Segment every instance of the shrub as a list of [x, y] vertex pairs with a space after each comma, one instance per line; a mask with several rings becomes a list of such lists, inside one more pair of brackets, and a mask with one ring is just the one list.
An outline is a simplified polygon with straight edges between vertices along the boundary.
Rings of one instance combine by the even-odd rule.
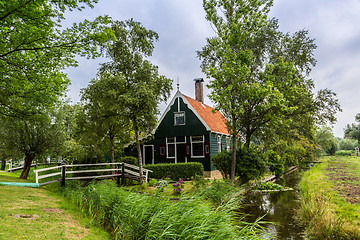
[[215, 168], [220, 171], [223, 177], [224, 178], [228, 178], [230, 174], [231, 170], [231, 152], [225, 151], [221, 151], [223, 152], [218, 153], [211, 158], [213, 159], [211, 159], [214, 164]]
[[126, 157], [121, 157], [120, 160], [120, 162], [122, 162], [133, 165], [138, 166], [139, 164], [138, 159], [132, 156], [124, 156]]
[[337, 156], [349, 156], [353, 154], [355, 152], [352, 150], [339, 150], [341, 151], [336, 151], [335, 154]]
[[[249, 148], [245, 148], [245, 147], [237, 149], [236, 170], [236, 176], [238, 176], [241, 183], [245, 183], [249, 181], [257, 178], [261, 176], [266, 170], [266, 164], [264, 155], [258, 150], [252, 144]], [[212, 159], [216, 168], [221, 172], [224, 178], [230, 176], [231, 168], [232, 156], [232, 152], [222, 152], [215, 155]]]
[[236, 175], [238, 176], [241, 183], [246, 183], [251, 180], [259, 178], [266, 170], [266, 164], [264, 156], [264, 154], [259, 151], [255, 146], [252, 145], [248, 148], [244, 147], [240, 148], [237, 149], [237, 158]]
[[266, 152], [267, 160], [268, 164], [270, 168], [270, 171], [274, 173], [276, 177], [280, 177], [281, 175], [284, 171], [284, 163], [280, 157], [275, 151], [271, 150], [270, 150]]
[[147, 169], [154, 171], [153, 172], [149, 173], [149, 177], [152, 178], [160, 179], [169, 178], [175, 181], [176, 181], [180, 178], [185, 179], [191, 179], [195, 177], [197, 175], [201, 175], [202, 177], [204, 173], [204, 169], [202, 164], [200, 163], [194, 162], [191, 162], [187, 163], [179, 163], [157, 164], [147, 165], [143, 167]]

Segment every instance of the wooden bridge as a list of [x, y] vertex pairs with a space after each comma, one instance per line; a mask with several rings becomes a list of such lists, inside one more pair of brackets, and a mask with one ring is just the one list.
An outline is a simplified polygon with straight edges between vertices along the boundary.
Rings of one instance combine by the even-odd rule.
[[[56, 182], [61, 182], [61, 186], [65, 186], [66, 180], [88, 180], [97, 179], [116, 178], [119, 185], [120, 183], [120, 178], [122, 184], [125, 184], [126, 179], [130, 179], [139, 180], [140, 178], [139, 167], [125, 163], [99, 163], [95, 164], [83, 164], [65, 165], [57, 166], [35, 170], [33, 170], [36, 176], [36, 181], [40, 186]], [[146, 183], [148, 179], [148, 173], [153, 171], [143, 168], [143, 179]], [[51, 178], [58, 177], [56, 176], [60, 176], [54, 180], [46, 182], [39, 183], [40, 179]], [[46, 174], [40, 175], [40, 174], [48, 172]], [[92, 174], [97, 173], [96, 176]], [[87, 169], [80, 169], [85, 168]]]

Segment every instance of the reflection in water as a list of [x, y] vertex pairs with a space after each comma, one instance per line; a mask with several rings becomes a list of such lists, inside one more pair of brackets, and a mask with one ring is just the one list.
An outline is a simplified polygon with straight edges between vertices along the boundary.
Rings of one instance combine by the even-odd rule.
[[294, 189], [294, 191], [277, 192], [264, 194], [258, 193], [246, 197], [243, 208], [239, 211], [246, 215], [244, 220], [251, 223], [256, 221], [259, 217], [263, 217], [262, 221], [270, 222], [263, 225], [275, 239], [304, 239], [303, 233], [304, 229], [296, 220], [296, 210], [299, 206], [299, 197], [300, 191], [298, 185], [300, 178], [299, 171], [295, 171], [281, 179], [277, 180], [277, 183], [285, 187], [289, 187]]

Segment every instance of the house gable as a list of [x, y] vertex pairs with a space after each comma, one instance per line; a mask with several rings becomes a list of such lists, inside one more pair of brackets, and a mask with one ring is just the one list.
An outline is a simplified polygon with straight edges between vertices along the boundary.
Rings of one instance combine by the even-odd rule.
[[[187, 101], [185, 97], [179, 92], [177, 92], [170, 104], [168, 106], [165, 112], [161, 118], [155, 132], [155, 138], [162, 138], [172, 136], [185, 136], [204, 135], [208, 132], [210, 132], [210, 128], [197, 113]], [[185, 124], [177, 125], [175, 124], [174, 119], [176, 113], [184, 113], [185, 117]]]

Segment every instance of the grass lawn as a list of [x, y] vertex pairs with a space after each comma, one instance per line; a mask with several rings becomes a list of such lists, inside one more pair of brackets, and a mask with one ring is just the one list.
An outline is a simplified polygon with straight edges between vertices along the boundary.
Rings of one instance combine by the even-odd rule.
[[[0, 186], [0, 240], [15, 239], [105, 239], [109, 239], [109, 235], [105, 231], [95, 227], [91, 223], [91, 221], [84, 218], [82, 213], [74, 207], [65, 199], [43, 187], [39, 188], [34, 188], [7, 186]], [[17, 173], [8, 173], [0, 172], [0, 182], [28, 182], [19, 178]], [[25, 215], [37, 215], [37, 219], [19, 218], [15, 218], [18, 214]]]
[[309, 227], [309, 234], [315, 239], [360, 239], [360, 157], [351, 156], [339, 157], [327, 157], [322, 159], [322, 163], [305, 173], [300, 183], [303, 196], [303, 202], [301, 211], [302, 219]]

